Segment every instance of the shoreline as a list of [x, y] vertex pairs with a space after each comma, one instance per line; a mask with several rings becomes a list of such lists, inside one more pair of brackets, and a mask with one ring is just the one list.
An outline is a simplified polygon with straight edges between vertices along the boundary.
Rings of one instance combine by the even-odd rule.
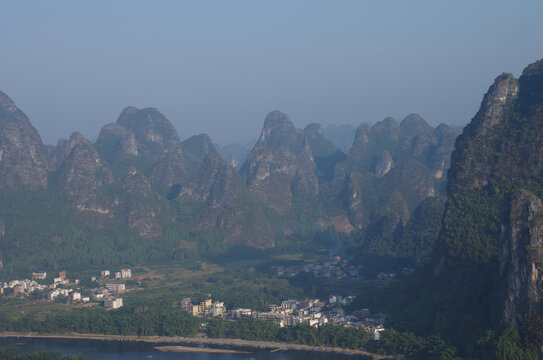
[[[155, 336], [117, 335], [89, 334], [43, 334], [28, 332], [23, 333], [11, 332], [1, 332], [0, 337], [7, 337], [45, 339], [76, 339], [93, 340], [116, 341], [124, 341], [154, 343], [187, 344], [209, 345], [235, 347], [240, 348], [250, 348], [263, 350], [278, 351], [308, 351], [331, 352], [340, 354], [365, 356], [375, 360], [393, 359], [393, 357], [375, 354], [363, 350], [355, 349], [348, 349], [333, 347], [315, 346], [265, 341], [256, 341], [237, 339], [203, 338], [177, 337]], [[222, 350], [230, 351], [227, 348]]]
[[165, 352], [182, 353], [210, 353], [231, 354], [251, 354], [251, 352], [246, 351], [225, 349], [215, 348], [210, 348], [192, 347], [173, 345], [166, 346], [160, 346], [154, 347], [154, 349]]

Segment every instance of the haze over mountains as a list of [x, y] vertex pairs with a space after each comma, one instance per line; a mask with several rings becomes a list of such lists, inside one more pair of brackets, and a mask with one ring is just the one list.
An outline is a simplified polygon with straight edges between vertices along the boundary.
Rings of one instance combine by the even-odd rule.
[[[466, 351], [483, 351], [499, 342], [490, 331], [511, 327], [519, 330], [524, 345], [540, 350], [543, 337], [543, 236], [543, 178], [543, 59], [528, 66], [519, 79], [505, 73], [498, 76], [484, 97], [479, 111], [459, 137], [445, 123], [434, 128], [418, 115], [412, 113], [399, 122], [392, 118], [357, 127], [352, 145], [347, 154], [325, 136], [326, 132], [317, 122], [297, 130], [289, 116], [277, 110], [266, 115], [260, 136], [241, 164], [225, 162], [207, 134], [196, 135], [182, 141], [173, 125], [157, 109], [126, 107], [115, 122], [103, 127], [94, 145], [77, 131], [55, 146], [45, 145], [27, 117], [6, 94], [0, 92], [0, 263], [5, 274], [63, 267], [145, 264], [164, 261], [182, 262], [188, 259], [211, 259], [270, 253], [282, 254], [324, 246], [326, 251], [338, 246], [349, 258], [371, 266], [373, 261], [421, 267], [415, 275], [395, 286], [386, 287], [373, 306], [390, 312], [390, 326], [427, 335], [438, 334]], [[244, 152], [232, 149], [230, 161]], [[519, 335], [506, 340], [519, 345]]]
[[[2, 256], [5, 269], [10, 269], [11, 258], [18, 266], [24, 264], [18, 256], [23, 249], [34, 255], [33, 265], [70, 260], [52, 255], [49, 241], [72, 245], [72, 251], [92, 262], [97, 260], [76, 245], [82, 238], [63, 233], [67, 222], [91, 244], [100, 236], [109, 250], [119, 249], [115, 240], [106, 240], [115, 232], [130, 231], [120, 236], [135, 247], [155, 245], [158, 257], [184, 255], [209, 243], [223, 251], [236, 244], [260, 249], [273, 248], [277, 241], [293, 242], [329, 228], [341, 233], [352, 234], [356, 241], [382, 255], [412, 256], [431, 252], [431, 248], [413, 250], [410, 255], [400, 248], [400, 239], [408, 243], [421, 236], [413, 227], [412, 215], [423, 211], [417, 206], [442, 208], [446, 172], [455, 137], [454, 133], [446, 124], [433, 128], [415, 113], [400, 121], [388, 118], [372, 126], [362, 125], [356, 130], [352, 147], [346, 153], [324, 136], [328, 132], [344, 149], [348, 145], [350, 129], [344, 126], [324, 129], [318, 124], [310, 124], [303, 130], [295, 128], [288, 115], [275, 110], [266, 116], [259, 139], [244, 159], [233, 156], [244, 152], [231, 149], [229, 163], [222, 158], [209, 136], [202, 133], [181, 141], [175, 128], [157, 109], [128, 107], [122, 111], [116, 122], [104, 126], [94, 144], [76, 131], [68, 140], [60, 140], [56, 146], [44, 145], [27, 117], [6, 94], [0, 93], [0, 165], [1, 189], [4, 205], [0, 219], [3, 226]], [[45, 223], [22, 226], [24, 220], [34, 216]], [[36, 198], [42, 199], [38, 209], [32, 204]], [[121, 257], [115, 261], [132, 262], [136, 260]], [[9, 210], [12, 203], [20, 209], [15, 212]]]

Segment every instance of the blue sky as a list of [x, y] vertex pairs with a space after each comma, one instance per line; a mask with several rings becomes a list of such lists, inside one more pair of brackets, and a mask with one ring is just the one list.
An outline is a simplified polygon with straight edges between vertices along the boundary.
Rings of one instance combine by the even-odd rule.
[[518, 77], [526, 65], [543, 57], [543, 1], [537, 1], [318, 1], [134, 1], [16, 1], [0, 0], [0, 89], [9, 95], [28, 116], [48, 144], [77, 130], [94, 140], [102, 126], [115, 120], [123, 108], [129, 105], [158, 108], [173, 122], [182, 138], [206, 132], [220, 145], [258, 137], [265, 115], [277, 108], [289, 115], [298, 128], [312, 122], [358, 125], [364, 122], [375, 122], [389, 115], [400, 120], [410, 112], [420, 113], [431, 125], [468, 123], [477, 110], [483, 95], [498, 74], [509, 71]]

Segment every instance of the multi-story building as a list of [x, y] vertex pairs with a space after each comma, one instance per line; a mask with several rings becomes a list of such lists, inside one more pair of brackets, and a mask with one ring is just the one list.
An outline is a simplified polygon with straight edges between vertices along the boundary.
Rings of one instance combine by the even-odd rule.
[[121, 269], [121, 278], [123, 279], [127, 278], [131, 278], [132, 274], [131, 276], [131, 269]]
[[121, 298], [106, 298], [104, 301], [104, 306], [109, 309], [115, 309], [119, 308], [123, 306], [123, 299]]
[[202, 311], [204, 311], [210, 308], [212, 304], [212, 299], [207, 299], [205, 300], [200, 302], [200, 306], [202, 309]]
[[200, 311], [200, 307], [199, 305], [189, 304], [188, 308], [187, 306], [187, 311], [193, 316], [199, 316], [201, 312]]

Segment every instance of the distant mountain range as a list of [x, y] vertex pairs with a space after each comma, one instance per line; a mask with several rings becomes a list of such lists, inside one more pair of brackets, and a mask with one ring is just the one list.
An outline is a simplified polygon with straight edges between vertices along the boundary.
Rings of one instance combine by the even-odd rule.
[[347, 126], [330, 126], [324, 130], [320, 124], [310, 124], [304, 130], [296, 129], [289, 117], [278, 111], [271, 112], [265, 119], [261, 135], [252, 147], [228, 146], [218, 150], [207, 134], [198, 135], [181, 142], [175, 128], [157, 109], [128, 107], [122, 111], [116, 122], [103, 126], [94, 145], [77, 131], [67, 140], [60, 140], [56, 146], [45, 145], [27, 117], [6, 94], [0, 93], [0, 222], [1, 228], [0, 249], [5, 271], [29, 267], [65, 266], [75, 260], [78, 264], [119, 262], [130, 263], [226, 252], [235, 245], [258, 249], [274, 248], [278, 240], [284, 244], [329, 229], [348, 235], [370, 254], [410, 257], [428, 256], [440, 226], [434, 224], [429, 232], [416, 225], [420, 215], [429, 209], [442, 214], [447, 169], [456, 134], [446, 124], [433, 128], [415, 113], [398, 123], [390, 117], [371, 126], [362, 125], [356, 130]]

